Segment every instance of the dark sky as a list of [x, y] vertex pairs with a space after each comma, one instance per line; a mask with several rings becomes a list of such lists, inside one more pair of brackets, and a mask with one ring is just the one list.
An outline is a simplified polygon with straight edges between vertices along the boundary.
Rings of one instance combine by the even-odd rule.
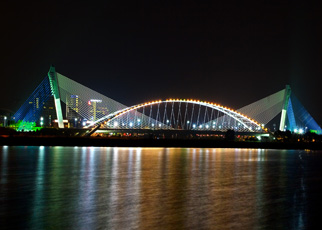
[[225, 1], [187, 1], [150, 1], [107, 1], [99, 3], [65, 1], [61, 4], [54, 1], [43, 3], [28, 1], [23, 3], [15, 1], [2, 2], [0, 7], [1, 43], [1, 73], [0, 107], [16, 111], [46, 75], [51, 63], [56, 67], [56, 71], [70, 78], [126, 105], [130, 105], [152, 99], [163, 99], [172, 97], [208, 100], [220, 103], [236, 109], [283, 89], [286, 84], [290, 84], [295, 94], [321, 126], [322, 115], [320, 86], [322, 82], [322, 11], [321, 1], [315, 5], [308, 5], [303, 1], [253, 1], [248, 3]]

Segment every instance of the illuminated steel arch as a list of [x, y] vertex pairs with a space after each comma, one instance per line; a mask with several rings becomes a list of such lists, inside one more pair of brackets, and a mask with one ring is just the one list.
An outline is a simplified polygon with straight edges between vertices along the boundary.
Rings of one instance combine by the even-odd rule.
[[200, 130], [224, 131], [230, 129], [237, 131], [258, 132], [263, 131], [260, 124], [254, 120], [236, 111], [218, 104], [204, 101], [188, 99], [168, 99], [143, 103], [122, 109], [103, 117], [86, 127], [85, 128], [95, 127], [97, 128], [102, 126], [107, 128], [118, 129], [167, 129]]

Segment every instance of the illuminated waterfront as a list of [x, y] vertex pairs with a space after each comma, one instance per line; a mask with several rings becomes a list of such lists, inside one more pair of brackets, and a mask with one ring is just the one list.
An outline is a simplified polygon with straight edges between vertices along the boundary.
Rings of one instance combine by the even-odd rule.
[[224, 149], [164, 148], [119, 148], [97, 147], [14, 147], [2, 146], [0, 150], [0, 217], [1, 229], [15, 228], [20, 229], [188, 229], [230, 229], [234, 228], [247, 229], [305, 229], [315, 225], [315, 216], [320, 204], [316, 199], [320, 193], [322, 152], [312, 152], [289, 150]]

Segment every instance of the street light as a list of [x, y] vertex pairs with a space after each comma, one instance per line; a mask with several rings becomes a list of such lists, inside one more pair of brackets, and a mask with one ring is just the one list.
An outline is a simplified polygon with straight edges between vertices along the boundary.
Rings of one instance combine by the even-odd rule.
[[6, 127], [7, 119], [6, 115], [5, 117], [4, 115], [4, 127]]

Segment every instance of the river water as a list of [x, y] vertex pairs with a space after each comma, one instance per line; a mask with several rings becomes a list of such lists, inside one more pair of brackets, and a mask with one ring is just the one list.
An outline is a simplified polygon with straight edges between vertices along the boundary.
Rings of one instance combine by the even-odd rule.
[[322, 152], [287, 150], [191, 148], [120, 148], [98, 147], [18, 147], [0, 146], [0, 229], [210, 229], [312, 229], [321, 223], [320, 216], [322, 188], [321, 183]]

